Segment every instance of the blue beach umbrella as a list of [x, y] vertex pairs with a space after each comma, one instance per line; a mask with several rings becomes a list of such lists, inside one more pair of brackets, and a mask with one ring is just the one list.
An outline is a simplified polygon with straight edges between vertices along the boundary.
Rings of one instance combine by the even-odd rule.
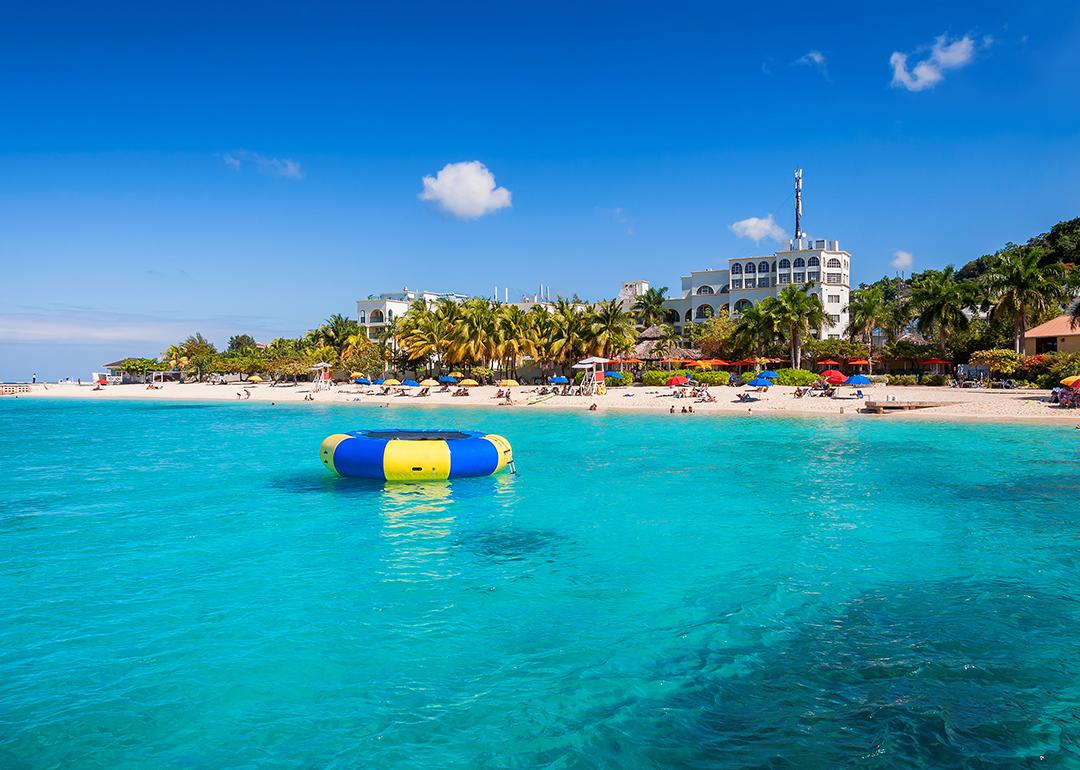
[[407, 379], [402, 382], [402, 386], [415, 387], [419, 387], [419, 383], [416, 381], [411, 379]]
[[359, 377], [354, 380], [354, 384], [368, 385], [372, 384], [371, 380], [365, 377]]
[[614, 378], [621, 378], [621, 373], [614, 371], [606, 371], [604, 374], [605, 377]]
[[549, 384], [568, 384], [569, 380], [565, 377], [560, 375], [549, 378]]
[[867, 377], [863, 375], [856, 374], [851, 376], [846, 379], [844, 384], [854, 386], [865, 386], [871, 384], [871, 380]]
[[757, 377], [749, 382], [748, 385], [754, 387], [771, 387], [774, 383], [770, 380], [763, 377]]
[[457, 378], [448, 375], [444, 375], [439, 378], [439, 382], [444, 383], [452, 384], [458, 382]]
[[372, 382], [372, 384], [377, 385], [381, 385], [385, 382], [384, 378], [378, 378]]
[[758, 377], [762, 378], [773, 379], [777, 379], [779, 375], [776, 372], [769, 370], [759, 373]]

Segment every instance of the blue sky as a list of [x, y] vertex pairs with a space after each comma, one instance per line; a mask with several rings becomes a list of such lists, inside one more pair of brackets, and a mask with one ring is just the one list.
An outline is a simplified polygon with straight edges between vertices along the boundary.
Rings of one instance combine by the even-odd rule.
[[1080, 214], [1080, 7], [1071, 2], [907, 3], [902, 7], [846, 3], [722, 7], [717, 3], [361, 3], [338, 6], [294, 3], [6, 4], [0, 43], [0, 380], [85, 375], [102, 362], [128, 354], [157, 354], [167, 342], [197, 330], [222, 343], [231, 330], [266, 338], [300, 333], [333, 312], [353, 313], [355, 298], [404, 286], [487, 294], [497, 285], [519, 295], [544, 282], [560, 293], [612, 297], [622, 279], [641, 278], [676, 289], [680, 273], [776, 248], [765, 223], [747, 229], [763, 240], [737, 236], [731, 225], [754, 217], [791, 231], [791, 170], [805, 168], [805, 230], [853, 251], [856, 281], [892, 273], [898, 250], [911, 255], [911, 270], [960, 263]]

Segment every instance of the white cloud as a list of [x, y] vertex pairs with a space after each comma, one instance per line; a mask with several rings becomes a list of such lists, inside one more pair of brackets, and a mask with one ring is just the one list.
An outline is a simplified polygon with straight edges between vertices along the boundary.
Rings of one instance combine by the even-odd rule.
[[902, 250], [898, 250], [894, 252], [894, 258], [890, 263], [893, 268], [900, 270], [906, 270], [912, 266], [914, 259], [913, 255], [910, 252]]
[[823, 78], [828, 79], [828, 75], [825, 55], [821, 52], [817, 50], [812, 50], [795, 60], [794, 64], [799, 65], [811, 66], [816, 68]]
[[753, 217], [738, 221], [730, 225], [730, 228], [735, 235], [742, 238], [748, 238], [758, 242], [766, 238], [782, 243], [786, 238], [786, 233], [775, 221], [773, 216], [770, 212], [765, 218]]
[[494, 175], [479, 161], [447, 163], [435, 176], [423, 176], [423, 191], [418, 195], [421, 200], [434, 202], [443, 210], [460, 219], [475, 219], [511, 205], [511, 192], [503, 187], [496, 187]]
[[235, 170], [240, 171], [245, 164], [250, 165], [262, 174], [296, 180], [304, 179], [305, 173], [300, 163], [290, 158], [277, 158], [265, 156], [249, 150], [244, 149], [222, 155], [222, 160], [226, 165]]
[[[909, 54], [897, 51], [892, 52], [889, 61], [893, 71], [892, 87], [902, 87], [913, 92], [925, 90], [933, 87], [943, 80], [945, 71], [964, 67], [973, 61], [977, 46], [970, 35], [950, 41], [946, 35], [941, 35], [935, 39], [926, 56], [909, 69], [908, 64]], [[984, 37], [983, 44], [984, 48], [992, 44], [992, 40]], [[914, 53], [925, 53], [927, 49], [921, 48]]]

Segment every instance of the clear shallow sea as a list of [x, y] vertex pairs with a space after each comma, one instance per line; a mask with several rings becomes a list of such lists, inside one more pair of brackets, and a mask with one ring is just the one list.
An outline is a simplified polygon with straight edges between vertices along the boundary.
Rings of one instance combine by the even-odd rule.
[[[53, 402], [5, 399], [0, 414], [0, 768], [325, 768], [958, 767], [1076, 767], [1080, 761], [1080, 434], [1071, 427], [949, 425], [864, 421], [346, 407]], [[316, 455], [325, 434], [375, 425], [486, 429], [506, 435], [514, 445], [520, 475], [417, 485], [383, 485], [329, 477]]]

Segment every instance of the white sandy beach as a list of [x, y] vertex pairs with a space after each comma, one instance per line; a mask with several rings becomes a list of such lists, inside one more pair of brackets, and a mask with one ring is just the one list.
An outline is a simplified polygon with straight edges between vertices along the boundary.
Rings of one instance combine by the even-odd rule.
[[[167, 383], [161, 389], [149, 390], [143, 385], [109, 385], [96, 392], [89, 384], [33, 384], [30, 394], [9, 395], [1, 398], [136, 399], [150, 401], [239, 401], [245, 403], [284, 403], [351, 404], [398, 408], [443, 406], [460, 407], [494, 407], [517, 410], [569, 409], [585, 410], [595, 403], [598, 411], [669, 411], [673, 404], [680, 415], [682, 407], [693, 407], [694, 414], [823, 416], [884, 420], [937, 419], [956, 421], [1039, 422], [1080, 424], [1080, 410], [1063, 409], [1048, 402], [1049, 390], [990, 390], [937, 387], [890, 387], [879, 385], [862, 388], [867, 401], [938, 402], [943, 406], [881, 415], [867, 414], [851, 388], [840, 388], [837, 397], [794, 397], [795, 387], [775, 386], [766, 393], [755, 393], [756, 403], [740, 403], [736, 397], [745, 388], [711, 387], [716, 403], [700, 403], [690, 398], [674, 399], [672, 388], [640, 386], [610, 389], [606, 395], [597, 397], [557, 396], [532, 405], [527, 402], [537, 397], [535, 385], [512, 388], [514, 405], [503, 405], [495, 396], [499, 388], [492, 386], [471, 387], [469, 397], [453, 397], [450, 392], [433, 391], [428, 397], [374, 395], [379, 388], [345, 385], [313, 394], [314, 402], [305, 399], [312, 393], [311, 383], [287, 386], [235, 384]], [[245, 387], [251, 398], [243, 397]]]

